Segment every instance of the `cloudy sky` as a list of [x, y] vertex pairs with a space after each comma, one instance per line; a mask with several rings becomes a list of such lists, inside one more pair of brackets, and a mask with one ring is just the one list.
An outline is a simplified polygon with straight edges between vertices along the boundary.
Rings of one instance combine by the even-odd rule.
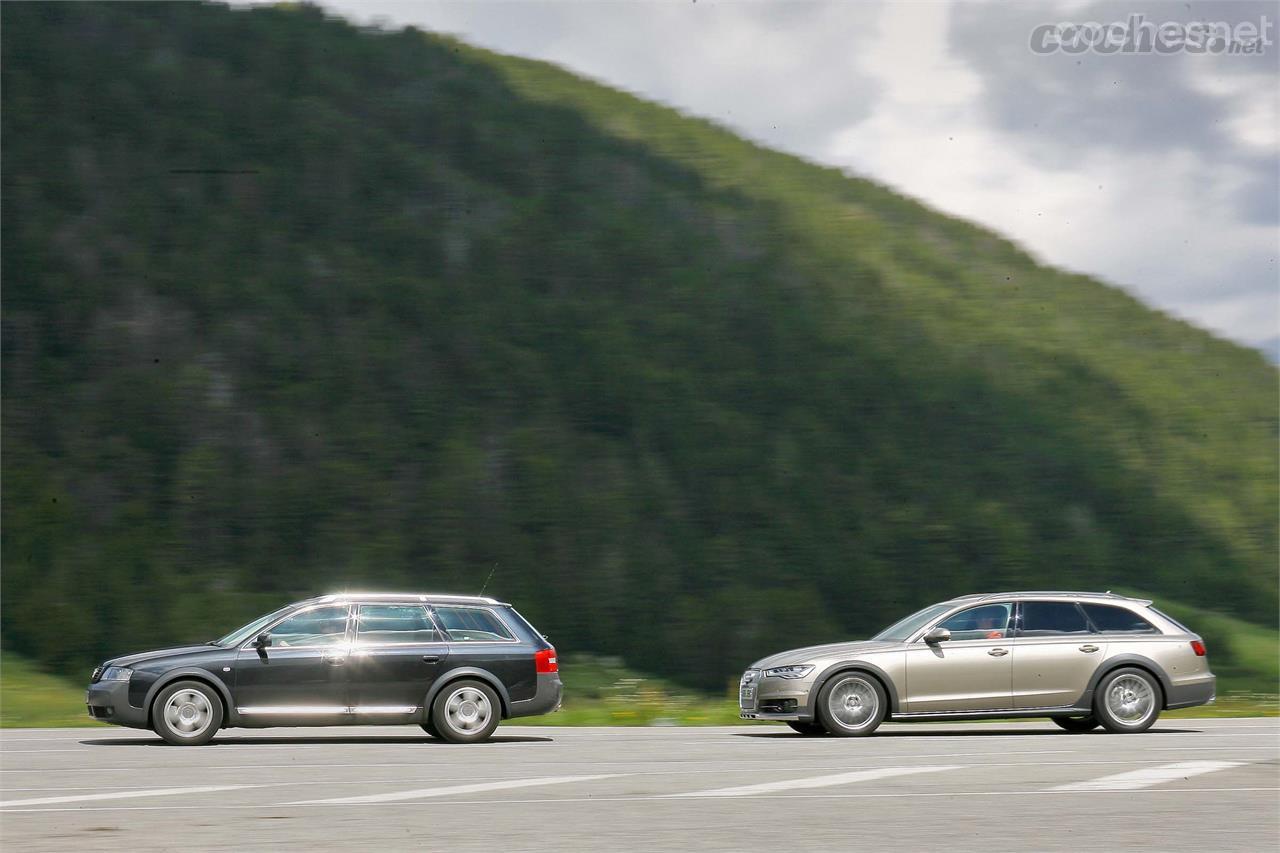
[[[1240, 342], [1280, 352], [1280, 38], [1280, 2], [916, 2], [880, 3], [849, 0], [449, 0], [329, 0], [324, 6], [355, 21], [449, 32], [486, 48], [554, 62], [590, 77], [719, 122], [770, 146], [877, 179], [949, 213], [969, 218], [1010, 236], [1046, 263], [1099, 276], [1168, 312]], [[1271, 21], [1273, 44], [1261, 55], [1035, 55], [1029, 48], [1029, 35], [1039, 23], [1123, 21], [1136, 12], [1150, 21]]]

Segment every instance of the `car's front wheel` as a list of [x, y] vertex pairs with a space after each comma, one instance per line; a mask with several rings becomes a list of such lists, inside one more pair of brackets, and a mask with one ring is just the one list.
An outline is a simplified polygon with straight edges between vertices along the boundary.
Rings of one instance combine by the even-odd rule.
[[1096, 718], [1090, 715], [1089, 716], [1067, 717], [1055, 717], [1051, 718], [1055, 724], [1066, 731], [1074, 733], [1084, 733], [1098, 728], [1100, 724]]
[[887, 703], [884, 691], [874, 678], [858, 672], [848, 672], [831, 677], [819, 692], [817, 706], [817, 719], [830, 734], [842, 737], [865, 736], [875, 731], [886, 715]]
[[802, 735], [809, 736], [819, 736], [826, 735], [827, 731], [821, 724], [814, 722], [790, 721], [786, 724], [796, 732]]
[[1094, 699], [1094, 715], [1106, 730], [1113, 733], [1137, 733], [1150, 729], [1159, 715], [1163, 702], [1160, 686], [1152, 675], [1141, 669], [1127, 667], [1116, 670], [1104, 677], [1098, 687]]
[[500, 718], [500, 705], [497, 695], [488, 685], [476, 680], [459, 680], [448, 685], [441, 691], [433, 704], [431, 715], [431, 724], [440, 738], [453, 743], [471, 743], [487, 739], [498, 726]]
[[201, 745], [209, 742], [221, 727], [224, 713], [221, 699], [212, 687], [197, 681], [178, 681], [161, 689], [154, 702], [152, 708], [152, 729], [169, 744], [180, 745]]

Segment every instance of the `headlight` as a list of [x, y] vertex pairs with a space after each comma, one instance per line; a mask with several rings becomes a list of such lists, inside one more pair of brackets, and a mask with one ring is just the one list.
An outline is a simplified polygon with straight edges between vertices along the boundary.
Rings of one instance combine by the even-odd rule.
[[802, 678], [808, 675], [813, 671], [814, 667], [810, 665], [792, 665], [763, 670], [764, 677], [776, 677], [788, 679], [797, 679]]
[[100, 678], [103, 681], [129, 681], [133, 673], [131, 669], [115, 666], [108, 666], [103, 672]]

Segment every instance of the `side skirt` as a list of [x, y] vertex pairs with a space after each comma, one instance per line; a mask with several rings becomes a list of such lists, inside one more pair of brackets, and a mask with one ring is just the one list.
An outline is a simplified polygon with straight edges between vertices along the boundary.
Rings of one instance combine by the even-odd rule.
[[1037, 708], [977, 711], [895, 713], [887, 718], [892, 721], [908, 722], [915, 721], [1003, 719], [1086, 716], [1092, 714], [1092, 710], [1087, 708], [1058, 706]]

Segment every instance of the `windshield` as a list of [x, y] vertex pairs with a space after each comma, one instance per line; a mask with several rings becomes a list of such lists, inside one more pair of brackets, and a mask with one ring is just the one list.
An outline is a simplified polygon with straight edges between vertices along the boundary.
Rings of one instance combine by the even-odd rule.
[[944, 603], [932, 605], [906, 617], [886, 628], [871, 639], [879, 641], [904, 641], [915, 632], [926, 625], [935, 618], [953, 608], [954, 604]]
[[212, 642], [220, 646], [237, 645], [254, 636], [264, 627], [291, 609], [294, 605], [288, 605], [261, 617]]

